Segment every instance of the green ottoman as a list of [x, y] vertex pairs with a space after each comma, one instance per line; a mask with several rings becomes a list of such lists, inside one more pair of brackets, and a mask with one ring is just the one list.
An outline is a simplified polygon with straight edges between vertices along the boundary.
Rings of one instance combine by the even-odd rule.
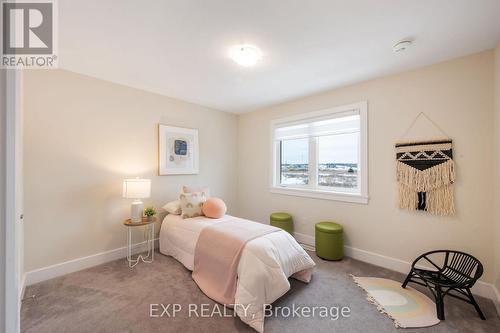
[[293, 236], [294, 229], [293, 224], [293, 220], [291, 215], [287, 213], [282, 212], [278, 212], [276, 213], [272, 213], [270, 216], [270, 223], [271, 225], [282, 229], [286, 231], [292, 235]]
[[342, 259], [343, 255], [343, 228], [340, 224], [332, 222], [328, 222], [320, 222], [315, 225], [315, 239], [316, 253], [318, 257], [328, 260], [338, 260]]

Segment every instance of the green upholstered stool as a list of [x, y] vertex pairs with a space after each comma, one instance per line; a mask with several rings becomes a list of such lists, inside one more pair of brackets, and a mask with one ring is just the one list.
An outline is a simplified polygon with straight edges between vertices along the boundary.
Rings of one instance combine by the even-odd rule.
[[339, 260], [343, 258], [343, 228], [339, 223], [330, 222], [324, 221], [326, 222], [320, 222], [315, 225], [315, 239], [316, 253], [318, 257], [329, 260]]
[[288, 232], [293, 236], [294, 229], [292, 216], [290, 214], [282, 212], [278, 212], [276, 213], [272, 213], [270, 216], [270, 223], [271, 225], [282, 229]]

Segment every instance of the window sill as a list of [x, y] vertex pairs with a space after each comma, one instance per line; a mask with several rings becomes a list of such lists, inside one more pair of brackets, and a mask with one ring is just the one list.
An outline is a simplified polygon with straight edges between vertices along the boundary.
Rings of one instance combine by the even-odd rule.
[[355, 194], [334, 192], [318, 190], [306, 189], [295, 188], [279, 187], [275, 186], [270, 188], [271, 193], [287, 195], [294, 196], [305, 197], [317, 199], [338, 201], [345, 202], [357, 203], [362, 204], [368, 204], [368, 196], [364, 196], [359, 194]]

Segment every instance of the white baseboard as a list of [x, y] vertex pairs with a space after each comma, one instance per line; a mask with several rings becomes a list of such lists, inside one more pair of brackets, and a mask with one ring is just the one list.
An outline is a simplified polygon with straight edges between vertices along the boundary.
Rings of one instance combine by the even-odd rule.
[[[405, 274], [409, 272], [412, 263], [395, 258], [360, 249], [349, 246], [344, 246], [344, 253], [345, 255], [354, 259], [368, 263]], [[472, 289], [473, 294], [490, 299], [497, 303], [500, 302], [500, 296], [493, 284], [484, 282], [479, 280]], [[303, 243], [309, 247], [315, 248], [315, 240], [313, 236], [298, 233], [294, 233], [295, 237], [299, 243]]]
[[312, 236], [295, 232], [294, 231], [294, 236], [298, 243], [303, 246], [306, 250], [315, 251], [315, 240], [314, 236]]
[[18, 301], [19, 307], [19, 311], [21, 311], [22, 303], [22, 301], [24, 297], [26, 285], [26, 273], [23, 273], [23, 274], [19, 282], [19, 296], [18, 294], [19, 303]]
[[[67, 274], [95, 266], [112, 261], [127, 257], [127, 247], [122, 247], [117, 249], [111, 250], [88, 256], [41, 268], [25, 273], [25, 285], [27, 286]], [[145, 250], [146, 242], [134, 244], [132, 252], [135, 254]], [[155, 240], [155, 248], [158, 248], [158, 237]]]
[[[122, 258], [126, 257], [127, 247], [122, 247], [114, 250], [107, 251], [93, 255], [76, 259], [35, 270], [25, 273], [21, 281], [20, 292], [20, 298], [23, 298], [25, 287], [33, 284], [91, 267]], [[412, 263], [364, 250], [348, 246], [344, 246], [345, 255], [354, 259], [399, 272], [407, 275]], [[478, 281], [472, 290], [474, 294], [493, 300], [500, 315], [500, 294], [496, 287], [492, 284], [481, 281]], [[315, 241], [314, 236], [298, 233], [293, 233], [296, 239], [305, 249], [314, 251], [315, 247]], [[134, 244], [133, 254], [143, 251], [145, 246], [145, 242]], [[155, 241], [155, 248], [158, 247], [158, 237]]]
[[19, 302], [21, 305], [21, 301], [24, 297], [26, 285], [26, 273], [23, 273], [22, 277], [20, 281], [19, 292], [19, 298], [20, 302]]

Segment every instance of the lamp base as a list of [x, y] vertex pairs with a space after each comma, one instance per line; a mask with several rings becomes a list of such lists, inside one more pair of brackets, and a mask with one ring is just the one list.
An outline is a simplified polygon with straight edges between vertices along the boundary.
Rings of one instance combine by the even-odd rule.
[[131, 221], [134, 223], [138, 223], [142, 222], [143, 211], [144, 207], [143, 202], [140, 200], [136, 200], [132, 202], [131, 207]]

